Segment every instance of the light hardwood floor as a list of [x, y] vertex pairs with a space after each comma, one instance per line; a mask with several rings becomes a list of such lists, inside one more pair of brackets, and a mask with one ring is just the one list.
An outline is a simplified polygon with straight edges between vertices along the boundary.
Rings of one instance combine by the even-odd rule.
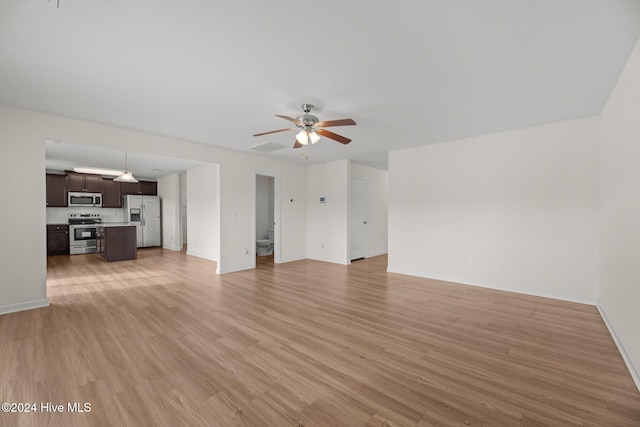
[[[256, 270], [215, 276], [215, 263], [176, 252], [153, 249], [139, 251], [139, 260], [108, 263], [93, 255], [51, 257], [48, 261], [48, 308], [0, 316], [0, 389], [2, 401], [65, 404], [65, 413], [0, 414], [1, 426], [236, 426], [640, 426], [640, 395], [595, 307], [386, 273], [386, 256], [358, 261], [348, 267], [306, 260], [276, 266], [262, 260]], [[91, 413], [66, 413], [67, 402], [91, 403]]]

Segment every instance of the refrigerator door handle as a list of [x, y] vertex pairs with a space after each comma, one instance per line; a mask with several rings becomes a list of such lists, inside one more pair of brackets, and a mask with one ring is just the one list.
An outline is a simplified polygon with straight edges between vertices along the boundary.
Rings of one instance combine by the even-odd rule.
[[146, 214], [145, 210], [145, 206], [144, 203], [141, 207], [142, 209], [142, 213], [141, 224], [144, 228], [145, 224], [145, 220]]

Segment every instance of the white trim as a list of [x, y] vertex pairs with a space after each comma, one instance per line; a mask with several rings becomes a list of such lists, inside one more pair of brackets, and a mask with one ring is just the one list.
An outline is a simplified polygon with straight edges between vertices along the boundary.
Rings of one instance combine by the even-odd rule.
[[334, 264], [343, 265], [347, 265], [351, 264], [351, 261], [345, 262], [344, 260], [330, 259], [324, 259], [309, 257], [305, 259], [307, 259], [320, 262], [324, 262]]
[[570, 302], [596, 306], [596, 300], [583, 297], [577, 297], [555, 294], [534, 291], [527, 289], [517, 289], [506, 287], [501, 287], [490, 284], [477, 282], [463, 278], [448, 276], [431, 275], [427, 276], [398, 271], [388, 267], [386, 272], [413, 276], [459, 284], [491, 289], [539, 297], [548, 298]]
[[275, 172], [256, 169], [254, 172], [253, 189], [252, 212], [252, 225], [253, 247], [252, 251], [253, 257], [253, 268], [256, 268], [256, 263], [255, 259], [256, 253], [256, 204], [257, 192], [256, 181], [258, 176], [273, 177], [274, 201], [274, 253], [273, 251], [275, 265], [283, 262], [281, 258], [282, 249], [281, 234], [281, 189], [280, 174]]
[[293, 257], [291, 258], [281, 258], [279, 265], [280, 264], [291, 262], [299, 261], [307, 259], [306, 257]]
[[383, 255], [388, 254], [388, 251], [384, 250], [386, 251], [381, 251], [372, 253], [368, 253], [365, 257], [366, 258], [370, 258]]
[[188, 248], [187, 251], [187, 255], [196, 257], [212, 261], [219, 263], [219, 260], [218, 260], [214, 258], [209, 255], [199, 254], [201, 253], [190, 251]]
[[164, 246], [161, 248], [173, 251], [181, 251], [182, 249], [183, 248], [172, 247], [166, 246]]
[[49, 301], [45, 297], [45, 299], [30, 301], [21, 303], [11, 304], [3, 306], [0, 306], [0, 315], [2, 315], [16, 312], [34, 309], [45, 307], [49, 307]]
[[628, 355], [623, 344], [616, 334], [612, 324], [609, 321], [603, 309], [600, 305], [596, 305], [597, 308], [614, 341], [633, 379], [639, 391], [640, 391], [640, 374], [634, 365], [632, 360]]
[[246, 265], [248, 266], [244, 266], [231, 269], [221, 269], [217, 268], [216, 273], [217, 274], [221, 275], [222, 274], [232, 273], [242, 271], [254, 269], [256, 268], [255, 265]]

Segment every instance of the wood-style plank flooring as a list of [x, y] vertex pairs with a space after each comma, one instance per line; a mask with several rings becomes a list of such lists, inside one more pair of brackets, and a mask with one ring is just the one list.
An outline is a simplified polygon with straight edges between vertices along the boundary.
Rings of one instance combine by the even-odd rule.
[[[216, 276], [213, 262], [161, 249], [139, 250], [137, 260], [107, 264], [96, 255], [62, 256], [48, 258], [48, 291], [51, 307], [0, 316], [0, 393], [2, 401], [65, 404], [65, 413], [0, 413], [1, 426], [523, 426], [640, 426], [640, 395], [595, 307], [387, 273], [384, 255], [343, 266], [306, 260], [276, 266], [261, 259], [256, 270]], [[67, 413], [66, 402], [91, 403], [91, 413]]]

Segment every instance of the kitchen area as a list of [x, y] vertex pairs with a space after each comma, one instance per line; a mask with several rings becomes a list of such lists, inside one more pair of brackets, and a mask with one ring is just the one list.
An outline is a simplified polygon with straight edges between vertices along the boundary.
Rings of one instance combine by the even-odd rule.
[[96, 174], [78, 173], [71, 171], [46, 171], [47, 255], [72, 255], [98, 253], [107, 261], [135, 260], [138, 248], [161, 246], [161, 210], [160, 199], [157, 194], [157, 181], [118, 182], [115, 178]]
[[55, 139], [45, 139], [46, 154], [44, 175], [45, 179], [47, 256], [70, 255], [72, 260], [78, 254], [100, 254], [113, 260], [127, 256], [121, 248], [118, 255], [114, 255], [114, 236], [125, 232], [126, 227], [134, 226], [134, 249], [141, 251], [147, 248], [156, 247], [216, 260], [218, 243], [215, 227], [218, 216], [217, 194], [218, 188], [217, 165], [145, 152], [119, 150], [105, 147], [82, 145]]

